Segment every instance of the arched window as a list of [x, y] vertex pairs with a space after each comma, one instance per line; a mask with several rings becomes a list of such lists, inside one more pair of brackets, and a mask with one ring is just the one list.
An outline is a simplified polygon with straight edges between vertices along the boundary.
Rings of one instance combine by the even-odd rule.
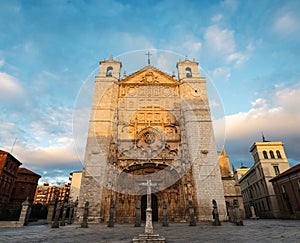
[[107, 68], [106, 75], [106, 77], [112, 77], [113, 68], [110, 66]]
[[188, 67], [185, 69], [186, 73], [186, 77], [192, 77], [192, 75], [191, 68]]
[[272, 150], [269, 151], [269, 152], [272, 159], [276, 159], [275, 158], [274, 154]]
[[264, 159], [268, 159], [268, 156], [266, 151], [263, 151], [263, 153]]
[[279, 159], [281, 159], [281, 157], [282, 159], [281, 154], [279, 150], [276, 151], [277, 157]]

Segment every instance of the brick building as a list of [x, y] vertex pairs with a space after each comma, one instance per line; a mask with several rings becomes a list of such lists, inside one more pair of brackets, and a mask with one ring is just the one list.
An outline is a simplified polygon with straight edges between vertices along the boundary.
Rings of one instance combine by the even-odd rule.
[[45, 184], [41, 186], [37, 186], [37, 188], [35, 193], [34, 202], [35, 204], [39, 203], [44, 205], [48, 205], [51, 201], [59, 201], [63, 203], [66, 202], [68, 202], [70, 190], [70, 184], [66, 184], [63, 186], [51, 186], [47, 183], [43, 183]]
[[17, 178], [17, 172], [19, 167], [22, 163], [9, 153], [5, 151], [1, 150], [0, 151], [0, 206], [6, 204], [10, 203], [11, 196], [13, 189], [15, 181]]
[[19, 167], [17, 173], [17, 177], [15, 181], [10, 201], [13, 204], [17, 204], [21, 205], [26, 199], [28, 197], [29, 202], [33, 204], [34, 198], [34, 197], [39, 178], [41, 178], [41, 176], [24, 167]]
[[273, 178], [269, 181], [273, 184], [274, 191], [276, 195], [280, 211], [280, 218], [300, 219], [300, 163]]

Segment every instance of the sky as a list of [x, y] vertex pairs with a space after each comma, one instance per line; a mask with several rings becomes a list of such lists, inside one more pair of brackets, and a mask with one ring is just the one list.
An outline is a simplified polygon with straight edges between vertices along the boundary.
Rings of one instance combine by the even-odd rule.
[[[73, 135], [74, 127], [73, 114], [79, 100], [87, 105], [87, 117], [92, 93], [91, 81], [100, 61], [112, 55], [124, 62], [130, 53], [145, 54], [147, 49], [161, 53], [176, 53], [175, 57], [186, 56], [199, 62], [201, 76], [206, 76], [213, 87], [213, 94], [209, 93], [211, 107], [221, 107], [224, 112], [225, 128], [225, 138], [220, 139], [218, 127], [214, 128], [219, 151], [224, 144], [231, 163], [238, 167], [242, 164], [252, 167], [253, 161], [249, 149], [254, 142], [261, 141], [262, 133], [269, 141], [282, 141], [291, 166], [298, 164], [300, 160], [300, 114], [299, 110], [300, 102], [300, 1], [245, 1], [226, 0], [222, 1], [122, 1], [111, 0], [95, 1], [65, 1], [61, 0], [23, 1], [8, 1], [0, 0], [0, 149], [10, 152], [28, 168], [41, 175], [40, 183], [61, 184], [67, 183], [70, 171], [82, 170], [81, 155]], [[177, 60], [173, 60], [175, 72]]]

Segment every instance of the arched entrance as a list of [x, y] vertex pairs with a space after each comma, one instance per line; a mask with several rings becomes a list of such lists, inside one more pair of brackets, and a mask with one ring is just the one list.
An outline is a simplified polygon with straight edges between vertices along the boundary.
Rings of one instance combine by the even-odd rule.
[[[151, 195], [151, 199], [152, 217], [152, 221], [158, 221], [158, 200], [156, 195], [152, 194]], [[141, 220], [145, 221], [146, 220], [146, 216], [147, 200], [147, 195], [143, 195], [141, 198]]]

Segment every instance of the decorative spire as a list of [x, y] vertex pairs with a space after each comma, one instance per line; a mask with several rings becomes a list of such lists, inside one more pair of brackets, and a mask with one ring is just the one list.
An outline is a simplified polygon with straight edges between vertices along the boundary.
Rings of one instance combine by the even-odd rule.
[[226, 151], [224, 145], [222, 146], [222, 150], [221, 154], [225, 156], [227, 156]]

